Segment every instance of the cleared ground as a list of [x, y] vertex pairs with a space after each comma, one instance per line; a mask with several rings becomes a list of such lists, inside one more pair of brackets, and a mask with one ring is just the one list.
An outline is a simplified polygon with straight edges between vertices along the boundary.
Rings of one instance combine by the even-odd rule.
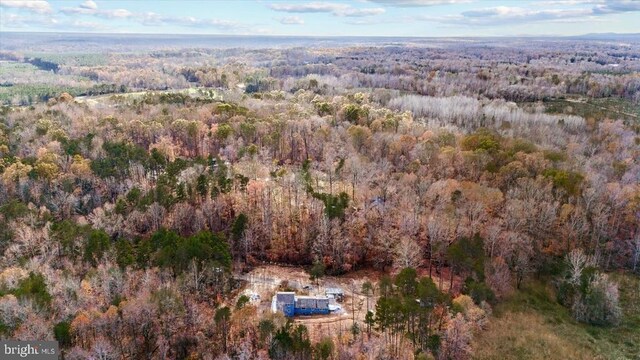
[[568, 310], [555, 301], [555, 296], [547, 285], [537, 282], [528, 284], [510, 298], [496, 307], [488, 328], [474, 338], [473, 350], [475, 359], [612, 359], [640, 359], [640, 276], [626, 274], [610, 274], [620, 285], [620, 297], [623, 314], [621, 325], [614, 327], [606, 327], [592, 326], [575, 322]]
[[[375, 272], [356, 272], [347, 277], [324, 277], [316, 283], [309, 280], [309, 274], [300, 268], [271, 265], [263, 265], [255, 268], [248, 273], [235, 276], [247, 282], [240, 293], [256, 299], [252, 304], [257, 306], [259, 314], [271, 313], [271, 300], [276, 291], [287, 290], [295, 291], [299, 295], [324, 295], [326, 287], [337, 287], [343, 289], [345, 296], [343, 300], [336, 303], [341, 306], [342, 310], [327, 315], [307, 316], [299, 316], [294, 318], [294, 322], [305, 324], [313, 341], [329, 335], [335, 336], [350, 331], [355, 320], [362, 331], [365, 329], [364, 320], [367, 309], [367, 297], [361, 293], [362, 284], [366, 281], [376, 282], [380, 275]], [[374, 308], [377, 296], [370, 296], [368, 302], [370, 309]]]
[[[258, 307], [258, 314], [271, 313], [272, 298], [276, 291], [294, 291], [299, 295], [325, 295], [325, 288], [341, 288], [345, 296], [343, 300], [337, 303], [343, 310], [326, 315], [308, 316], [298, 316], [294, 318], [294, 322], [305, 324], [309, 330], [310, 336], [314, 341], [330, 335], [335, 337], [350, 332], [355, 321], [361, 331], [366, 331], [366, 326], [364, 322], [368, 307], [373, 311], [378, 297], [377, 291], [367, 298], [361, 291], [363, 282], [370, 281], [375, 287], [382, 274], [372, 270], [364, 270], [356, 271], [340, 277], [326, 276], [319, 280], [317, 284], [309, 279], [309, 274], [299, 267], [290, 267], [274, 265], [261, 265], [244, 274], [236, 274], [236, 278], [244, 280], [245, 284], [238, 296], [243, 294], [255, 299], [252, 304]], [[447, 292], [449, 284], [449, 277], [448, 272], [442, 272], [442, 279], [434, 277], [435, 284], [441, 284], [443, 289]], [[428, 276], [428, 272], [422, 270], [419, 276]], [[237, 301], [237, 297], [233, 301]]]

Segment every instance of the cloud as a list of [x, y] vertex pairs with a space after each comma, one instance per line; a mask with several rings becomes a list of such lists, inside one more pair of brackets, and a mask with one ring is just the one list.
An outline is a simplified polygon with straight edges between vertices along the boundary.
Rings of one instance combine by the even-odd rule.
[[515, 7], [499, 6], [497, 7], [466, 11], [461, 13], [464, 18], [472, 20], [479, 19], [485, 19], [503, 21], [534, 21], [585, 16], [592, 14], [590, 9], [561, 9], [539, 10], [526, 9]]
[[383, 19], [375, 18], [377, 19], [369, 18], [362, 18], [345, 21], [346, 24], [353, 25], [366, 26], [371, 25], [394, 24], [405, 24], [410, 22], [414, 22], [415, 20], [409, 17], [401, 17], [403, 18], [389, 19]]
[[640, 1], [622, 0], [607, 2], [601, 5], [596, 5], [593, 9], [594, 13], [599, 14], [619, 13], [628, 12], [633, 12], [640, 11]]
[[[145, 26], [160, 26], [173, 25], [182, 27], [201, 28], [213, 28], [225, 31], [251, 31], [246, 25], [233, 21], [209, 18], [201, 18], [190, 16], [167, 16], [153, 12], [132, 12], [126, 9], [106, 9], [98, 8], [97, 4], [91, 0], [87, 0], [77, 7], [69, 8], [64, 8], [60, 10], [63, 14], [71, 16], [78, 15], [83, 15], [92, 16], [105, 19], [125, 19], [136, 22]], [[90, 23], [83, 24], [89, 26]]]
[[363, 8], [365, 9], [356, 8], [350, 5], [344, 4], [325, 2], [314, 2], [310, 3], [287, 4], [279, 3], [270, 4], [269, 8], [276, 11], [292, 13], [329, 13], [335, 16], [344, 17], [362, 17], [379, 15], [385, 12], [385, 9], [381, 8]]
[[[594, 21], [600, 16], [609, 14], [640, 11], [640, 1], [620, 0], [603, 3], [597, 0], [566, 0], [571, 1], [571, 5], [583, 5], [578, 6], [559, 8], [527, 8], [502, 6], [483, 8], [466, 11], [456, 15], [450, 15], [437, 17], [428, 15], [420, 15], [414, 16], [414, 20], [471, 26], [497, 26], [507, 24], [537, 22], [575, 22]], [[567, 1], [559, 0], [549, 6], [562, 5]]]
[[62, 21], [54, 17], [41, 15], [33, 16], [25, 16], [18, 14], [6, 14], [2, 13], [0, 16], [0, 28], [5, 29], [26, 29], [35, 26], [56, 30], [73, 31], [87, 31], [110, 30], [109, 27], [102, 23], [78, 20], [70, 21]]
[[547, 6], [568, 5], [574, 5], [597, 4], [601, 4], [605, 3], [605, 0], [544, 0], [536, 3], [537, 5], [542, 6]]
[[128, 10], [124, 9], [99, 9], [95, 1], [87, 0], [77, 7], [71, 8], [64, 8], [59, 11], [67, 15], [91, 15], [108, 19], [119, 18], [128, 18], [133, 16], [134, 14]]
[[97, 9], [97, 4], [94, 2], [96, 1], [88, 0], [79, 5], [80, 9], [81, 8], [93, 10]]
[[76, 20], [72, 22], [71, 21], [70, 26], [76, 29], [91, 30], [93, 31], [107, 29], [108, 27], [101, 23], [88, 21], [87, 21]]
[[131, 18], [141, 24], [147, 26], [158, 26], [173, 25], [185, 27], [200, 28], [215, 28], [228, 31], [231, 30], [244, 30], [249, 28], [246, 25], [233, 21], [217, 19], [204, 19], [193, 17], [183, 17], [165, 16], [157, 13], [147, 12], [148, 13], [136, 14]]
[[285, 25], [300, 25], [304, 24], [304, 20], [301, 18], [297, 16], [285, 16], [287, 17], [276, 18], [276, 20]]
[[10, 13], [6, 14], [4, 13], [0, 13], [0, 24], [2, 27], [13, 28], [22, 28], [28, 26], [28, 18], [24, 16]]
[[465, 3], [470, 3], [476, 0], [367, 0], [370, 2], [381, 4], [388, 6], [399, 7], [427, 7], [441, 5], [445, 5]]
[[40, 14], [51, 13], [52, 11], [50, 4], [44, 0], [0, 0], [0, 7], [8, 8], [23, 9], [27, 10], [31, 12]]

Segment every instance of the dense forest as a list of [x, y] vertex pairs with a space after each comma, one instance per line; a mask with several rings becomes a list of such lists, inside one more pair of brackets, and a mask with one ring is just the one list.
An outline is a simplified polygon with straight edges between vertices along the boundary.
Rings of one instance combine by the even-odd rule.
[[[485, 356], [481, 335], [506, 318], [496, 316], [533, 287], [543, 287], [554, 309], [579, 325], [621, 332], [617, 354], [590, 353], [601, 358], [639, 357], [640, 311], [625, 307], [640, 299], [640, 294], [621, 292], [620, 283], [640, 285], [640, 48], [635, 44], [579, 40], [515, 40], [449, 41], [410, 47], [396, 44], [331, 47], [240, 49], [182, 48], [113, 53], [3, 51], [0, 67], [0, 199], [0, 338], [59, 340], [65, 359], [258, 359], [464, 359]], [[343, 337], [313, 338], [305, 325], [262, 310], [237, 295], [244, 285], [238, 275], [270, 262], [308, 269], [312, 278], [356, 276], [365, 270], [378, 276], [357, 290], [372, 300], [363, 322], [355, 321]]]

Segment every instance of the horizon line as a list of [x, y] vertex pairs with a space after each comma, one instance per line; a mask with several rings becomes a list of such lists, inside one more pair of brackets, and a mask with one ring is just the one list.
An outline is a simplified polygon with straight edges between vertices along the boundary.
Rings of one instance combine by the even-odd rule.
[[25, 34], [73, 34], [90, 36], [91, 35], [121, 35], [125, 36], [138, 35], [167, 36], [209, 36], [232, 37], [261, 37], [265, 38], [274, 37], [305, 38], [414, 38], [418, 39], [439, 38], [443, 39], [452, 38], [534, 38], [568, 38], [609, 35], [614, 36], [640, 36], [640, 32], [619, 33], [615, 32], [599, 32], [574, 35], [542, 34], [497, 35], [462, 35], [440, 36], [414, 36], [410, 35], [404, 36], [382, 35], [295, 35], [273, 34], [219, 34], [191, 33], [155, 33], [133, 32], [128, 33], [108, 32], [91, 32], [69, 31], [24, 31], [2, 30], [0, 33]]

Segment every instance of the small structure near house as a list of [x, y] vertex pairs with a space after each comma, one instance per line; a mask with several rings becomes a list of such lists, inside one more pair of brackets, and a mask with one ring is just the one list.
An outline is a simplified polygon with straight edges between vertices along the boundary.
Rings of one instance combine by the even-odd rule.
[[342, 289], [338, 288], [326, 288], [325, 291], [325, 295], [336, 300], [336, 301], [340, 302], [342, 301], [344, 297], [344, 293]]
[[329, 304], [329, 298], [326, 296], [296, 296], [294, 292], [277, 292], [274, 298], [272, 309], [274, 312], [281, 311], [285, 316], [290, 317], [298, 315], [315, 315], [320, 314], [325, 315], [330, 313]]

